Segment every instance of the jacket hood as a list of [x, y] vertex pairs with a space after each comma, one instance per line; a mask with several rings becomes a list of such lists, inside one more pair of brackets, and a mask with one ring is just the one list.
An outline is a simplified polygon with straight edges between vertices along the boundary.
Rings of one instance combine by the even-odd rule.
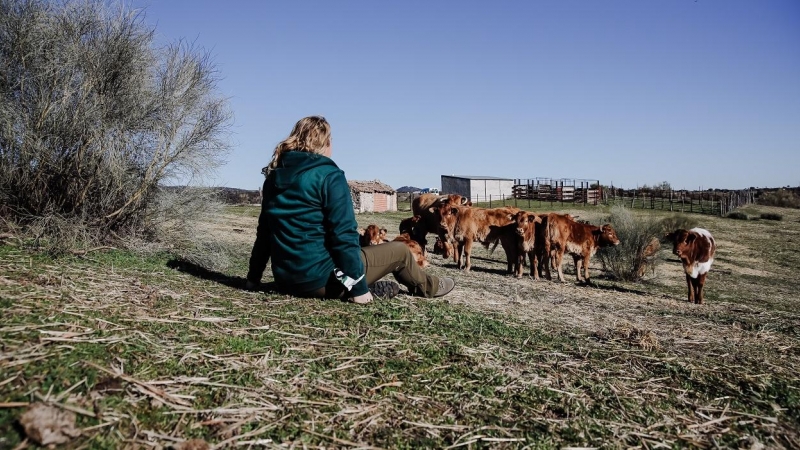
[[280, 189], [288, 188], [298, 176], [307, 171], [316, 167], [323, 166], [333, 166], [338, 168], [334, 162], [329, 158], [323, 155], [300, 151], [289, 151], [281, 155], [279, 166], [273, 172], [273, 178], [275, 186]]

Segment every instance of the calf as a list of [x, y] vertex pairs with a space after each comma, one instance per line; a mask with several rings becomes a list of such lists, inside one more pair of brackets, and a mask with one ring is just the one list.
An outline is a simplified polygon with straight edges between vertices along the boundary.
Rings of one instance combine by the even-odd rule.
[[358, 229], [360, 236], [359, 240], [362, 247], [373, 245], [377, 245], [388, 241], [386, 238], [388, 230], [384, 228], [381, 228], [374, 224], [370, 224], [366, 229]]
[[[490, 230], [490, 226], [503, 226], [512, 222], [513, 216], [520, 210], [517, 208], [507, 207], [488, 209], [445, 204], [440, 207], [439, 212], [441, 219], [440, 225], [446, 236], [446, 241], [454, 244], [454, 260], [459, 267], [469, 271], [471, 267], [471, 249], [474, 241], [485, 242]], [[461, 258], [464, 254], [465, 263], [462, 267]]]
[[516, 272], [516, 265], [518, 262], [518, 256], [519, 252], [518, 247], [518, 235], [516, 229], [516, 224], [512, 222], [504, 226], [489, 226], [490, 230], [482, 245], [488, 249], [492, 243], [494, 246], [489, 252], [493, 252], [499, 243], [502, 247], [506, 255], [507, 263], [507, 273], [512, 274]]
[[[507, 261], [507, 272], [512, 273], [518, 278], [522, 277], [526, 254], [530, 260], [531, 274], [535, 280], [539, 279], [542, 269], [543, 262], [547, 261], [544, 244], [547, 219], [547, 215], [539, 215], [525, 211], [518, 211], [513, 218], [513, 222], [501, 227], [490, 226], [490, 231], [483, 245], [488, 248], [491, 243], [502, 245], [506, 253]], [[550, 277], [549, 267], [547, 267], [547, 276]]]
[[400, 222], [399, 229], [400, 234], [406, 233], [410, 235], [413, 231], [413, 229], [416, 224], [421, 218], [420, 216], [417, 215], [404, 219]]
[[688, 291], [688, 301], [692, 303], [703, 304], [703, 290], [707, 275], [711, 267], [716, 248], [715, 241], [710, 232], [702, 228], [694, 228], [690, 230], [680, 229], [666, 235], [666, 239], [673, 243], [673, 253], [680, 258], [685, 274]]
[[[589, 272], [589, 261], [599, 248], [619, 244], [620, 242], [613, 227], [609, 224], [599, 227], [574, 221], [572, 218], [558, 214], [549, 214], [547, 228], [547, 242], [549, 257], [553, 258], [555, 268], [557, 268], [559, 281], [564, 282], [562, 266], [564, 253], [568, 253], [573, 256], [576, 269], [576, 277], [578, 281], [589, 283], [590, 279]], [[583, 278], [580, 272], [583, 265]]]
[[429, 264], [425, 256], [421, 246], [414, 240], [409, 233], [402, 233], [393, 240], [398, 241], [405, 243], [410, 249], [413, 256], [418, 265], [422, 268], [426, 268]]
[[532, 213], [521, 211], [516, 214], [514, 219], [515, 231], [518, 236], [517, 244], [518, 246], [518, 262], [515, 267], [515, 273], [517, 278], [521, 278], [523, 273], [523, 266], [525, 255], [528, 255], [530, 263], [531, 273], [535, 280], [539, 279], [543, 266], [546, 271], [547, 279], [551, 279], [550, 269], [547, 256], [549, 246], [546, 245], [547, 231], [548, 215], [539, 215]]
[[426, 237], [428, 233], [435, 233], [443, 243], [443, 257], [448, 258], [452, 251], [452, 247], [444, 238], [444, 234], [440, 227], [441, 218], [439, 214], [439, 209], [442, 205], [447, 204], [466, 206], [471, 206], [472, 203], [466, 198], [456, 194], [444, 195], [439, 195], [426, 193], [421, 195], [413, 200], [412, 205], [412, 215], [420, 217], [414, 222], [411, 235], [413, 239], [419, 243], [421, 247], [425, 250], [427, 244]]

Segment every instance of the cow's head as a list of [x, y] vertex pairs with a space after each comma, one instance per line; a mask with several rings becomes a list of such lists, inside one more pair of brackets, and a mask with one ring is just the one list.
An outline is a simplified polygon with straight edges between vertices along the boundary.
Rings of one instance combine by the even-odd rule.
[[613, 246], [619, 245], [620, 241], [613, 227], [609, 224], [605, 224], [594, 232], [597, 233], [597, 242], [600, 247]]
[[416, 223], [420, 220], [420, 216], [415, 216], [408, 218], [404, 219], [400, 222], [399, 229], [400, 234], [406, 233], [411, 234]]
[[444, 203], [438, 208], [438, 212], [440, 219], [440, 228], [444, 233], [448, 241], [451, 241], [455, 238], [453, 237], [455, 226], [459, 212], [459, 208], [448, 203]]
[[693, 244], [697, 236], [693, 233], [691, 233], [687, 230], [683, 229], [679, 229], [665, 235], [665, 239], [673, 243], [673, 254], [674, 254], [683, 260], [687, 257], [691, 247]]
[[384, 228], [381, 228], [374, 224], [371, 224], [365, 228], [362, 234], [361, 232], [360, 245], [365, 246], [377, 245], [384, 242], [386, 235], [389, 231]]
[[535, 214], [525, 211], [520, 211], [513, 216], [513, 220], [516, 224], [517, 228], [516, 229], [518, 235], [523, 237], [531, 236], [535, 229], [535, 223], [542, 223], [541, 217]]

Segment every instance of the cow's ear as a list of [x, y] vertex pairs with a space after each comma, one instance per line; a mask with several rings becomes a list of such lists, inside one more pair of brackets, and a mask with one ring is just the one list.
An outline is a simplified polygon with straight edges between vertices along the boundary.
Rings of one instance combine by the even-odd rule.
[[362, 227], [361, 227], [357, 229], [357, 232], [361, 235], [363, 236], [365, 232], [365, 229]]
[[473, 205], [472, 201], [468, 199], [465, 204], [467, 206], [471, 206]]
[[540, 216], [536, 215], [532, 215], [533, 218], [534, 216], [533, 222], [536, 223], [542, 223], [542, 218]]
[[697, 236], [693, 233], [689, 233], [686, 238], [686, 242], [688, 243], [692, 243], [696, 238]]

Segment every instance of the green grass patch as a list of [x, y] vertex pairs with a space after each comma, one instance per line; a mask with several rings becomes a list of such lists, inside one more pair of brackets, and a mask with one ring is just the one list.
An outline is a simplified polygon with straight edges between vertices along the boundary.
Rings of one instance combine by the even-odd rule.
[[[390, 448], [499, 447], [507, 448], [620, 447], [741, 447], [746, 435], [769, 447], [794, 447], [800, 435], [800, 399], [796, 369], [800, 361], [795, 282], [788, 278], [798, 243], [770, 238], [763, 223], [704, 217], [699, 225], [712, 229], [721, 251], [706, 288], [708, 305], [687, 305], [682, 279], [660, 279], [636, 284], [598, 279], [596, 288], [541, 281], [517, 280], [477, 270], [506, 264], [480, 258], [472, 274], [457, 273], [435, 258], [431, 270], [456, 276], [458, 293], [438, 299], [399, 297], [362, 306], [336, 301], [305, 300], [276, 294], [243, 292], [233, 284], [248, 256], [245, 252], [224, 272], [184, 270], [166, 253], [144, 257], [122, 251], [96, 252], [83, 257], [53, 259], [20, 248], [0, 247], [0, 303], [5, 317], [0, 329], [0, 402], [54, 401], [95, 415], [78, 414], [78, 426], [90, 429], [68, 447], [121, 448], [136, 440], [170, 436], [180, 439], [200, 438], [216, 445], [232, 437], [231, 446], [262, 438], [285, 446], [340, 447], [346, 442]], [[25, 439], [15, 424], [25, 407], [0, 408], [0, 447], [15, 448]], [[393, 228], [408, 212], [357, 216], [360, 223], [379, 222]], [[679, 263], [668, 256], [664, 266], [680, 274]], [[755, 246], [737, 236], [763, 236]], [[783, 238], [799, 231], [788, 227]]]

